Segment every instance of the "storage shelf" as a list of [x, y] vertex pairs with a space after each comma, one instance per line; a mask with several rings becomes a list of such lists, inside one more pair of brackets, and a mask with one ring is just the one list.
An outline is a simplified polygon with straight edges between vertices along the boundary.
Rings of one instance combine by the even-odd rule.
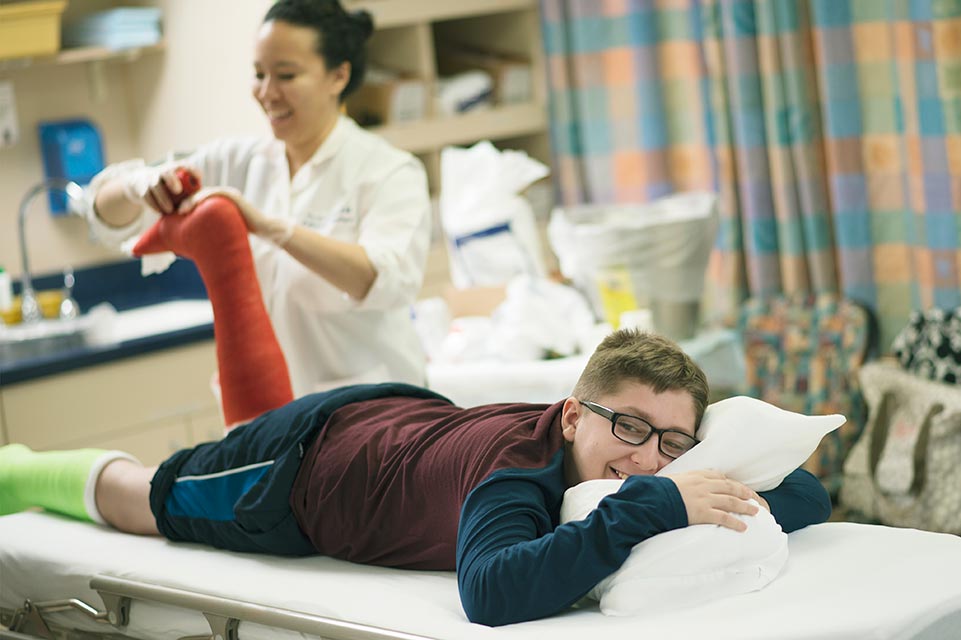
[[470, 144], [479, 140], [490, 139], [495, 140], [543, 132], [548, 125], [545, 106], [531, 104], [502, 106], [455, 116], [428, 119], [400, 124], [370, 128], [371, 131], [383, 137], [396, 146], [414, 153], [422, 153], [438, 149], [448, 145]]
[[154, 45], [116, 50], [103, 47], [81, 47], [62, 50], [55, 55], [19, 58], [0, 59], [0, 70], [20, 69], [34, 66], [49, 65], [59, 65], [116, 60], [129, 62], [137, 59], [144, 55], [160, 52], [164, 50], [165, 44], [161, 42]]
[[[539, 0], [456, 0], [449, 2], [434, 0], [345, 0], [347, 10], [365, 9], [372, 14], [375, 28], [368, 50], [370, 66], [380, 66], [424, 83], [428, 93], [423, 104], [415, 103], [416, 97], [399, 91], [396, 86], [362, 96], [358, 93], [348, 106], [348, 112], [364, 122], [371, 113], [385, 125], [368, 127], [395, 146], [416, 154], [425, 166], [431, 192], [437, 194], [440, 188], [441, 154], [446, 146], [469, 146], [483, 140], [524, 151], [541, 162], [550, 163], [549, 124], [540, 20]], [[440, 63], [445, 54], [441, 46], [483, 52], [494, 58], [527, 62], [530, 66], [530, 97], [528, 102], [495, 102], [495, 106], [458, 115], [446, 115], [440, 112], [434, 98], [442, 74], [454, 74], [472, 68], [458, 69]], [[398, 122], [394, 113], [409, 106], [412, 113], [423, 114], [420, 119]], [[501, 69], [488, 70], [495, 82], [504, 81]]]
[[56, 64], [66, 64], [83, 62], [115, 60], [128, 61], [133, 61], [144, 55], [161, 52], [166, 45], [162, 42], [154, 45], [118, 50], [109, 49], [102, 47], [83, 47], [63, 50], [55, 58]]
[[538, 0], [458, 0], [451, 2], [440, 2], [436, 0], [357, 0], [344, 3], [349, 10], [365, 9], [373, 15], [375, 28], [380, 29], [410, 25], [419, 23], [440, 21], [510, 11], [538, 8]]

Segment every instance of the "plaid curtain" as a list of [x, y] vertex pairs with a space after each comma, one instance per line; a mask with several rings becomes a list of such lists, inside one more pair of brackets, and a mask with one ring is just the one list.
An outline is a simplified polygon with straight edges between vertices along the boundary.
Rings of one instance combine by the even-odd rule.
[[749, 295], [839, 292], [870, 307], [879, 319], [882, 350], [906, 322], [910, 309], [959, 306], [961, 260], [961, 0], [541, 0], [547, 50], [556, 174], [561, 204], [646, 201], [677, 190], [710, 189], [719, 193], [721, 226], [708, 269], [707, 310], [711, 317], [732, 317], [737, 305]]

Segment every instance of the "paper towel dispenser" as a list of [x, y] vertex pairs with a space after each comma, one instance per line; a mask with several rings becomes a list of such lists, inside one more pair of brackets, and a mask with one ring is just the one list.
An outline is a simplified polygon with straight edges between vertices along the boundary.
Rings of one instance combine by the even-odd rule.
[[[62, 121], [42, 122], [38, 125], [41, 151], [45, 175], [48, 178], [64, 178], [83, 186], [89, 183], [92, 178], [104, 168], [104, 163], [101, 134], [93, 123], [85, 119], [72, 119]], [[54, 215], [63, 215], [67, 213], [66, 196], [60, 192], [50, 192], [49, 197], [50, 212]]]

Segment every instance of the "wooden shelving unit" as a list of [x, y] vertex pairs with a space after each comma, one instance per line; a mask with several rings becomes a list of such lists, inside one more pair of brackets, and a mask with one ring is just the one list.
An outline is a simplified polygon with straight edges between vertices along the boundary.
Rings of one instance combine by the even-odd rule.
[[[386, 68], [423, 81], [428, 89], [426, 116], [420, 120], [386, 124], [370, 128], [397, 146], [418, 155], [425, 162], [432, 191], [437, 192], [439, 185], [440, 151], [448, 145], [466, 146], [482, 140], [491, 140], [495, 145], [521, 149], [547, 164], [550, 158], [543, 49], [538, 0], [461, 0], [445, 3], [434, 0], [345, 0], [348, 10], [365, 9], [372, 14], [376, 28], [369, 45], [369, 64]], [[462, 45], [468, 48], [528, 61], [531, 67], [531, 102], [519, 104], [496, 104], [489, 108], [456, 115], [438, 114], [434, 108], [433, 94], [440, 76], [437, 45], [440, 41]]]
[[482, 139], [501, 139], [540, 134], [547, 129], [547, 117], [543, 109], [533, 104], [497, 106], [491, 109], [469, 112], [462, 115], [438, 117], [390, 126], [371, 128], [396, 146], [418, 154], [429, 153], [447, 145], [467, 145]]
[[537, 0], [459, 0], [455, 2], [445, 3], [434, 0], [346, 0], [345, 5], [353, 9], [362, 8], [368, 10], [374, 15], [377, 28], [387, 28], [420, 24], [520, 10], [536, 9], [538, 5]]
[[154, 45], [115, 50], [102, 47], [81, 47], [62, 50], [53, 55], [22, 58], [0, 59], [0, 72], [53, 65], [67, 65], [84, 64], [87, 70], [86, 77], [89, 92], [95, 102], [102, 102], [107, 99], [108, 91], [103, 65], [110, 62], [134, 62], [144, 56], [162, 52], [165, 48], [165, 44], [161, 42]]
[[11, 69], [20, 69], [34, 66], [105, 62], [110, 61], [133, 61], [138, 59], [142, 56], [162, 52], [166, 45], [162, 42], [154, 45], [117, 50], [100, 47], [82, 47], [62, 50], [55, 54], [48, 56], [0, 59], [0, 70]]

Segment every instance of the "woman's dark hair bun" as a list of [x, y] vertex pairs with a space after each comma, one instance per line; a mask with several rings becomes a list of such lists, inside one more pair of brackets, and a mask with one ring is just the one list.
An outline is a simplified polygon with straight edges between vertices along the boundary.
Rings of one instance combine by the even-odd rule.
[[369, 12], [365, 10], [358, 10], [350, 14], [350, 16], [356, 24], [365, 40], [370, 37], [373, 32], [374, 28], [373, 18]]

